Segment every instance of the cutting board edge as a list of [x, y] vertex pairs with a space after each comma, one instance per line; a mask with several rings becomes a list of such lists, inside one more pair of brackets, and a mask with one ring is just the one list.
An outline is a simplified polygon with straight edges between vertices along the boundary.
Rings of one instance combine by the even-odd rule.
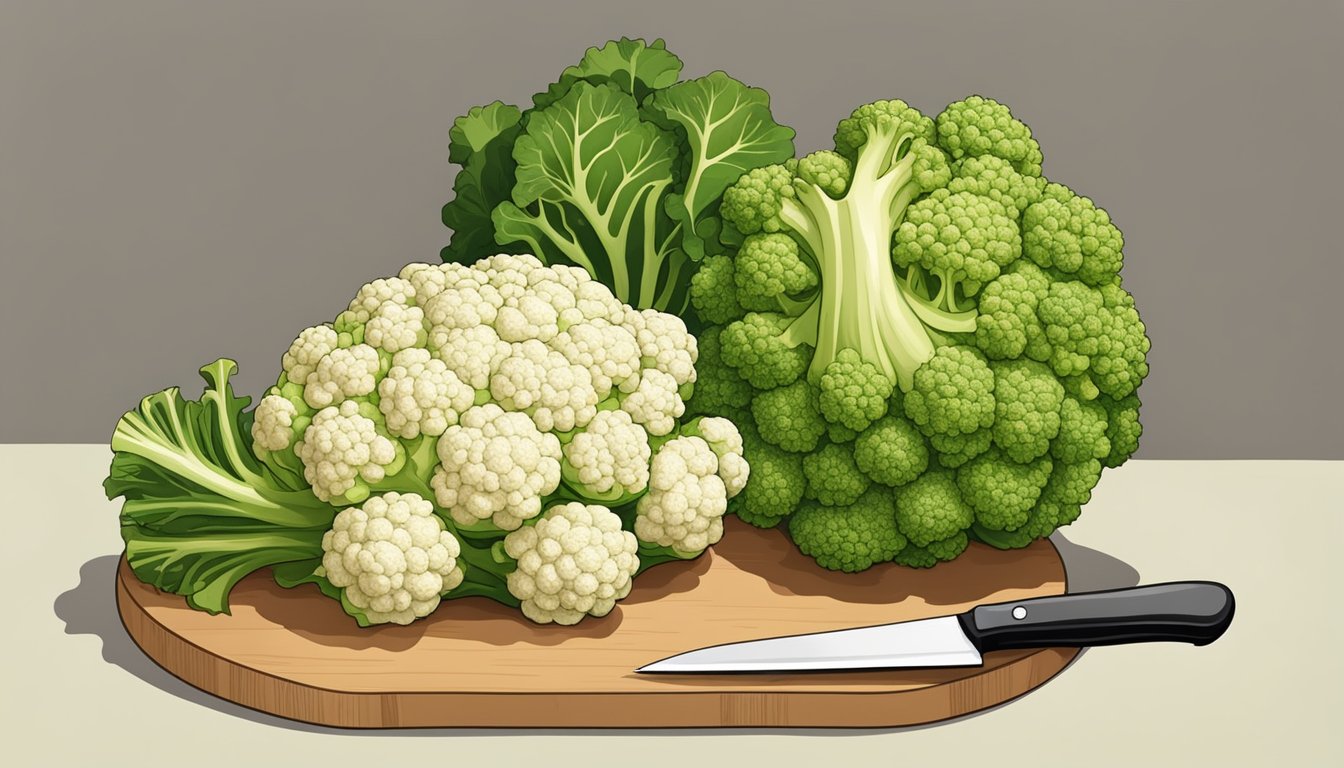
[[[116, 599], [120, 620], [135, 643], [155, 664], [197, 690], [264, 714], [318, 726], [351, 729], [467, 728], [474, 729], [576, 728], [595, 729], [704, 728], [833, 728], [856, 729], [893, 728], [923, 725], [969, 715], [1013, 701], [1047, 683], [1070, 665], [1080, 651], [1066, 648], [1043, 649], [973, 675], [915, 689], [841, 692], [831, 690], [588, 692], [363, 692], [326, 688], [281, 677], [207, 651], [160, 623], [136, 600], [126, 581], [135, 579], [123, 557], [117, 572]], [[525, 719], [510, 711], [519, 698], [544, 697], [557, 703], [544, 709], [551, 717], [536, 717], [538, 707], [528, 707], [533, 716]]]

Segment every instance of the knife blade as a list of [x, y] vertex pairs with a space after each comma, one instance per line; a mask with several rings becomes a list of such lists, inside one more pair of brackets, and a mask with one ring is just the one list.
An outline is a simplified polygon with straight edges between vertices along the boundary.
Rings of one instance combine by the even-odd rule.
[[1230, 625], [1236, 607], [1233, 593], [1223, 584], [1205, 581], [1181, 581], [1138, 587], [984, 604], [960, 614], [904, 622], [730, 643], [693, 650], [642, 666], [634, 671], [646, 674], [697, 674], [859, 670], [980, 666], [985, 653], [1001, 650], [1058, 647], [1079, 647], [1167, 641], [1205, 645], [1219, 638]]

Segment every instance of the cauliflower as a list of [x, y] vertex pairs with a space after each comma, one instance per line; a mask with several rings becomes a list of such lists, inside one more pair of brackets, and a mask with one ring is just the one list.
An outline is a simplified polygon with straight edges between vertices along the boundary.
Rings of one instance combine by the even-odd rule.
[[723, 533], [722, 517], [726, 510], [728, 494], [725, 482], [718, 474], [719, 462], [717, 455], [704, 439], [693, 436], [675, 438], [663, 445], [652, 461], [648, 493], [639, 500], [634, 528], [636, 536], [643, 541], [671, 548], [676, 552], [694, 554], [719, 541]]
[[282, 367], [288, 381], [301, 385], [305, 383], [309, 375], [316, 370], [318, 363], [337, 348], [339, 339], [337, 332], [331, 325], [321, 325], [308, 328], [301, 332], [282, 357]]
[[586, 368], [569, 363], [562, 354], [534, 339], [513, 345], [509, 356], [502, 360], [491, 378], [490, 391], [496, 401], [509, 410], [526, 411], [535, 421], [538, 429], [549, 432], [553, 430], [565, 432], [585, 425], [595, 416], [598, 397]]
[[313, 373], [308, 376], [304, 391], [304, 400], [314, 408], [323, 408], [345, 399], [367, 395], [375, 390], [381, 363], [377, 350], [367, 345], [361, 344], [349, 348], [335, 349], [320, 359]]
[[464, 575], [457, 562], [460, 551], [459, 543], [434, 514], [432, 504], [418, 495], [392, 492], [370, 498], [360, 507], [349, 507], [336, 515], [331, 528], [322, 538], [322, 568], [331, 584], [342, 589], [350, 604], [362, 610], [370, 623], [394, 623], [404, 625], [428, 615], [439, 605], [442, 595], [460, 584]]
[[[410, 584], [370, 583], [373, 565], [318, 568], [323, 551], [304, 559], [303, 536], [318, 537], [337, 514], [348, 531], [365, 530], [377, 509], [396, 504], [428, 507], [457, 539], [470, 588], [457, 591], [518, 605], [537, 621], [575, 621], [584, 614], [603, 614], [627, 591], [634, 569], [696, 556], [721, 536], [726, 501], [742, 493], [753, 509], [777, 506], [795, 486], [780, 474], [788, 462], [777, 461], [753, 496], [742, 436], [728, 420], [700, 415], [682, 424], [697, 377], [698, 344], [679, 317], [627, 306], [580, 267], [547, 265], [531, 255], [500, 253], [471, 264], [414, 264], [362, 286], [332, 321], [302, 330], [282, 356], [282, 372], [251, 413], [243, 416], [246, 399], [212, 393], [198, 407], [237, 410], [238, 440], [258, 463], [237, 462], [216, 472], [254, 472], [245, 484], [272, 486], [259, 492], [232, 490], [211, 473], [180, 484], [229, 496], [210, 510], [241, 503], [243, 510], [208, 530], [220, 531], [241, 517], [276, 534], [274, 550], [291, 557], [275, 575], [285, 585], [315, 581], [327, 590], [346, 589], [346, 609], [379, 621], [407, 621], [434, 607], [426, 591]], [[563, 566], [562, 571], [533, 570], [508, 581], [513, 564], [500, 549], [510, 531], [537, 538], [538, 558], [552, 552], [537, 518], [556, 508], [554, 526], [575, 524], [581, 512], [589, 529], [618, 535], [607, 551], [621, 566]], [[1096, 454], [1098, 464], [1137, 430], [1103, 432], [1094, 408], [1080, 406], [1070, 422], [1092, 421], [1091, 440], [1067, 447], [1068, 455]], [[228, 593], [216, 580], [208, 596], [189, 579], [175, 576], [170, 585], [213, 611]], [[233, 461], [228, 449], [212, 446], [203, 458], [173, 462], [172, 472]], [[1069, 475], [1049, 501], [1067, 515], [1081, 481]], [[234, 364], [223, 360], [203, 371], [211, 381], [225, 381]], [[721, 348], [716, 336], [707, 348], [715, 366]], [[720, 371], [717, 390], [731, 395], [731, 383]], [[380, 575], [397, 571], [379, 555]]]
[[575, 624], [586, 615], [606, 616], [618, 600], [628, 595], [639, 564], [636, 536], [622, 529], [620, 518], [606, 507], [574, 502], [551, 507], [537, 523], [508, 534], [504, 540], [504, 551], [517, 562], [517, 568], [507, 576], [508, 591], [521, 601], [521, 611], [530, 619], [538, 623]]
[[640, 425], [634, 424], [629, 414], [623, 411], [604, 411], [598, 412], [584, 431], [576, 435], [563, 449], [566, 464], [561, 471], [571, 470], [574, 480], [598, 498], [618, 498], [624, 494], [638, 493], [648, 486], [651, 450], [647, 433]]
[[268, 395], [261, 400], [254, 412], [254, 420], [251, 431], [255, 445], [267, 451], [279, 451], [288, 448], [292, 439], [292, 429], [297, 412], [296, 406], [289, 400], [279, 395]]
[[387, 467], [397, 459], [396, 444], [378, 432], [375, 422], [360, 412], [359, 403], [346, 401], [339, 406], [326, 407], [317, 413], [293, 449], [303, 464], [305, 477], [320, 500], [329, 501], [342, 497], [350, 501], [359, 501], [365, 493], [353, 493], [361, 479], [371, 483], [384, 479]]
[[433, 436], [441, 435], [449, 426], [456, 423], [459, 415], [473, 404], [474, 391], [449, 370], [443, 360], [433, 359], [427, 349], [411, 348], [395, 354], [386, 377], [379, 383], [380, 409], [385, 418], [388, 431], [395, 436], [411, 439], [422, 433]]
[[621, 402], [621, 408], [631, 415], [634, 421], [644, 426], [651, 435], [662, 436], [671, 433], [676, 425], [676, 421], [685, 411], [685, 405], [678, 392], [677, 384], [674, 377], [658, 369], [649, 369], [642, 372], [640, 382], [636, 390]]
[[437, 454], [441, 463], [431, 481], [437, 503], [449, 511], [454, 521], [461, 525], [472, 525], [488, 519], [501, 530], [513, 530], [540, 512], [542, 497], [555, 491], [559, 484], [561, 451], [559, 440], [553, 435], [540, 432], [528, 415], [516, 412], [507, 412], [496, 403], [473, 407], [462, 415], [459, 424], [448, 428], [437, 443]]

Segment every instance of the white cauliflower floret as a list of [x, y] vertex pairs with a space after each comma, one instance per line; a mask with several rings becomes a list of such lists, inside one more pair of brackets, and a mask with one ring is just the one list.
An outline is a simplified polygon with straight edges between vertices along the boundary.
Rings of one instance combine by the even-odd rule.
[[558, 332], [558, 314], [555, 308], [540, 297], [532, 295], [524, 295], [498, 310], [495, 327], [501, 339], [510, 342], [521, 342], [533, 339], [545, 342], [554, 338]]
[[430, 300], [447, 288], [452, 287], [463, 281], [480, 283], [478, 272], [464, 265], [453, 263], [436, 264], [420, 263], [411, 263], [402, 268], [398, 276], [411, 284], [414, 290], [416, 303], [423, 308]]
[[505, 411], [494, 402], [468, 409], [461, 417], [458, 424], [448, 428], [436, 444], [440, 465], [431, 481], [439, 506], [448, 510], [457, 524], [466, 525], [489, 519], [500, 529], [513, 530], [540, 512], [541, 497], [553, 492], [559, 486], [561, 450], [559, 440], [553, 435], [540, 432], [527, 414]]
[[586, 425], [595, 414], [598, 397], [587, 369], [571, 363], [562, 355], [536, 339], [512, 345], [509, 356], [500, 362], [490, 380], [490, 392], [494, 399], [507, 410], [527, 411], [541, 431], [567, 431]]
[[621, 529], [621, 518], [605, 507], [574, 502], [551, 507], [537, 524], [509, 533], [504, 542], [505, 552], [519, 563], [507, 578], [508, 591], [521, 601], [521, 609], [525, 616], [537, 623], [575, 624], [586, 615], [601, 617], [609, 613], [617, 601], [628, 595], [639, 564], [635, 535]]
[[624, 324], [634, 332], [646, 367], [652, 367], [672, 375], [679, 386], [694, 382], [696, 378], [695, 363], [698, 358], [698, 347], [695, 337], [688, 332], [683, 321], [677, 316], [650, 309], [641, 311], [632, 308], [627, 311]]
[[423, 310], [417, 306], [406, 306], [391, 302], [379, 306], [365, 326], [364, 340], [367, 344], [391, 353], [423, 345], [426, 339]]
[[486, 282], [497, 290], [507, 302], [512, 302], [526, 294], [529, 283], [529, 276], [532, 272], [546, 269], [540, 260], [529, 254], [515, 255], [500, 253], [478, 261], [474, 267], [476, 271], [484, 276]]
[[385, 478], [386, 466], [396, 461], [396, 448], [392, 441], [379, 433], [373, 420], [359, 413], [358, 403], [347, 401], [338, 406], [327, 407], [317, 413], [299, 441], [295, 445], [295, 453], [304, 465], [304, 475], [319, 500], [327, 501], [340, 497], [353, 488], [358, 480], [375, 483]]
[[342, 588], [349, 602], [362, 610], [371, 623], [393, 623], [405, 625], [434, 612], [444, 595], [462, 582], [464, 574], [457, 562], [461, 545], [433, 513], [433, 505], [415, 493], [401, 494], [393, 492], [370, 498], [360, 507], [350, 507], [337, 514], [330, 529], [322, 538], [322, 565], [326, 577], [334, 586]]
[[368, 322], [381, 306], [390, 303], [406, 306], [415, 304], [415, 288], [409, 281], [398, 277], [376, 279], [362, 286], [349, 304], [346, 319], [350, 322], [362, 324]]
[[573, 325], [553, 339], [551, 346], [563, 354], [570, 363], [587, 367], [600, 400], [606, 398], [614, 387], [625, 393], [633, 392], [639, 384], [640, 352], [634, 337], [627, 328], [598, 319]]
[[482, 285], [464, 280], [444, 290], [424, 305], [425, 320], [430, 327], [433, 336], [438, 328], [443, 332], [453, 328], [465, 329], [483, 325], [494, 326], [499, 309], [504, 305], [504, 300], [497, 289], [487, 284]]
[[734, 498], [745, 486], [749, 477], [749, 466], [743, 455], [744, 447], [740, 432], [730, 420], [719, 417], [706, 417], [699, 420], [697, 427], [699, 434], [707, 443], [719, 459], [718, 474], [723, 480], [727, 490], [728, 498]]
[[477, 390], [489, 389], [491, 377], [501, 361], [507, 357], [511, 350], [511, 344], [500, 339], [492, 326], [476, 326], [464, 329], [443, 329], [437, 326], [431, 334], [429, 343], [435, 357], [442, 360], [462, 381]]
[[459, 415], [473, 404], [475, 392], [472, 388], [464, 383], [440, 360], [432, 358], [429, 350], [413, 348], [396, 353], [386, 377], [379, 383], [379, 408], [384, 415], [387, 428], [391, 434], [410, 440], [422, 434], [439, 437], [450, 425], [457, 423]]
[[727, 508], [727, 490], [723, 479], [718, 476], [718, 458], [704, 439], [694, 436], [675, 438], [664, 445], [654, 457], [651, 468], [648, 493], [637, 502], [634, 531], [640, 540], [675, 549], [679, 553], [696, 554], [719, 541], [723, 533], [722, 518]]
[[656, 369], [646, 369], [641, 372], [638, 388], [624, 399], [621, 405], [622, 409], [630, 414], [635, 422], [643, 425], [652, 436], [668, 435], [676, 426], [676, 419], [684, 414], [685, 405], [679, 395], [677, 382], [672, 375]]
[[[573, 289], [575, 300], [575, 308], [564, 313], [561, 318], [569, 324], [592, 320], [604, 320], [615, 325], [625, 324], [626, 316], [630, 308], [617, 299], [608, 287], [600, 282], [589, 280], [578, 284]], [[637, 329], [630, 327], [632, 334]]]
[[375, 390], [381, 364], [377, 350], [365, 343], [348, 348], [336, 349], [319, 360], [313, 373], [307, 377], [304, 392], [304, 400], [313, 408], [323, 408], [345, 399], [370, 394]]
[[337, 348], [340, 338], [333, 326], [325, 324], [307, 328], [301, 332], [282, 357], [282, 366], [288, 381], [301, 385], [305, 383], [308, 377], [316, 368], [321, 359]]
[[583, 432], [578, 433], [564, 449], [565, 456], [580, 483], [597, 493], [606, 494], [614, 490], [619, 494], [640, 492], [648, 485], [651, 451], [646, 430], [633, 422], [629, 414], [623, 411], [599, 411]]
[[293, 423], [297, 413], [297, 408], [291, 401], [279, 395], [269, 395], [261, 399], [254, 411], [254, 419], [251, 430], [255, 445], [259, 448], [269, 451], [279, 451], [287, 449], [291, 443]]

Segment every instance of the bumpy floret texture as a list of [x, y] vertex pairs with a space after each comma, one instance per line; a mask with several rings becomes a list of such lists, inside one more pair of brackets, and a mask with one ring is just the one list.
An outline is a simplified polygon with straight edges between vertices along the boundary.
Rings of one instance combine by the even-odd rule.
[[294, 448], [296, 454], [303, 464], [305, 477], [320, 500], [329, 501], [345, 496], [361, 480], [371, 483], [384, 479], [386, 468], [397, 459], [397, 447], [389, 438], [379, 433], [376, 422], [360, 411], [360, 405], [353, 401], [346, 401], [337, 406], [331, 406], [318, 411]]
[[691, 278], [690, 301], [699, 317], [708, 323], [723, 324], [741, 317], [745, 310], [739, 302], [734, 260], [726, 255], [720, 254], [706, 257], [697, 271]]
[[848, 186], [852, 173], [852, 164], [848, 159], [836, 152], [825, 150], [809, 154], [798, 161], [797, 176], [807, 182], [816, 186], [833, 198], [841, 198]]
[[834, 138], [837, 152], [851, 160], [856, 157], [860, 149], [874, 133], [883, 132], [894, 136], [909, 135], [929, 141], [935, 138], [934, 122], [900, 99], [878, 101], [859, 107], [839, 123]]
[[787, 451], [802, 453], [814, 450], [827, 430], [826, 423], [820, 412], [819, 390], [803, 379], [786, 386], [760, 393], [752, 402], [752, 415], [763, 439]]
[[1021, 254], [1021, 239], [1015, 221], [1003, 204], [993, 199], [965, 192], [953, 194], [946, 189], [940, 189], [908, 208], [905, 220], [895, 232], [894, 260], [900, 267], [918, 265], [933, 272], [969, 282], [977, 286], [998, 276], [1001, 268], [1009, 264]]
[[639, 540], [671, 548], [676, 552], [694, 555], [720, 540], [723, 534], [722, 517], [727, 507], [727, 487], [718, 473], [719, 459], [706, 441], [698, 436], [674, 438], [663, 445], [655, 455], [651, 467], [648, 493], [638, 500], [634, 531]]
[[499, 404], [506, 409], [526, 412], [532, 417], [540, 431], [566, 431], [585, 426], [595, 415], [598, 396], [587, 368], [570, 363], [563, 354], [534, 338], [512, 345], [509, 355], [500, 362], [490, 381], [490, 393]]
[[857, 466], [853, 451], [846, 446], [831, 443], [803, 457], [803, 472], [806, 480], [808, 497], [826, 506], [842, 506], [854, 503], [869, 487], [871, 481]]
[[804, 503], [789, 519], [789, 532], [799, 549], [813, 558], [824, 568], [849, 572], [862, 571], [877, 563], [889, 561], [906, 546], [907, 540], [897, 527], [891, 491], [872, 489], [853, 503], [845, 506], [825, 506], [815, 503]]
[[1038, 177], [1041, 172], [1042, 153], [1029, 128], [1014, 117], [1006, 106], [992, 99], [975, 95], [949, 105], [937, 118], [938, 142], [954, 160], [985, 155], [992, 155], [1008, 161], [1021, 173]]
[[639, 563], [636, 536], [622, 529], [620, 518], [606, 507], [573, 502], [552, 507], [535, 524], [510, 533], [504, 540], [504, 551], [518, 562], [517, 568], [507, 576], [508, 590], [521, 601], [521, 609], [528, 618], [539, 623], [576, 624], [586, 615], [600, 617], [609, 614], [617, 601], [629, 594]]
[[1097, 208], [1089, 198], [1073, 195], [1064, 200], [1048, 197], [1029, 206], [1023, 213], [1023, 253], [1041, 267], [1052, 268], [1095, 286], [1109, 281], [1121, 269], [1123, 256], [1123, 238], [1105, 210]]
[[589, 424], [587, 429], [576, 435], [563, 449], [565, 460], [577, 481], [598, 494], [631, 494], [642, 490], [648, 485], [651, 451], [647, 432], [624, 411], [605, 410], [598, 413]]
[[350, 507], [339, 512], [322, 540], [322, 566], [331, 584], [344, 590], [345, 599], [364, 612], [370, 623], [408, 624], [433, 612], [440, 602], [441, 596], [460, 584], [465, 576], [457, 561], [461, 545], [434, 513], [432, 503], [418, 495], [392, 492], [367, 499], [361, 507]]
[[283, 450], [289, 447], [293, 438], [292, 428], [298, 412], [296, 406], [283, 396], [273, 394], [262, 398], [254, 412], [254, 419], [251, 432], [255, 445], [261, 449], [271, 451]]
[[802, 456], [780, 449], [750, 432], [744, 435], [744, 449], [750, 460], [751, 472], [737, 502], [736, 513], [741, 520], [754, 526], [766, 528], [775, 526], [794, 511], [804, 496], [806, 484], [802, 469]]
[[759, 234], [747, 238], [735, 257], [733, 274], [736, 291], [735, 296], [743, 309], [754, 311], [780, 311], [790, 297], [803, 295], [818, 285], [817, 273], [801, 259], [798, 243], [788, 236], [780, 234]]
[[859, 469], [873, 481], [892, 487], [902, 486], [922, 475], [929, 465], [930, 455], [923, 436], [911, 422], [897, 416], [889, 416], [879, 420], [857, 437], [854, 447], [854, 458]]
[[993, 428], [993, 440], [1013, 461], [1026, 463], [1046, 454], [1052, 441], [1059, 433], [1061, 419], [1060, 412], [1065, 393], [1062, 385], [1043, 364], [1027, 360], [994, 363], [996, 412]]
[[885, 414], [895, 383], [874, 364], [863, 359], [856, 350], [846, 348], [838, 353], [835, 359], [824, 370], [820, 379], [819, 407], [822, 413], [828, 421], [841, 424], [856, 432], [866, 429], [868, 425]]
[[657, 369], [650, 369], [642, 373], [638, 387], [621, 401], [621, 408], [630, 415], [635, 422], [643, 426], [651, 436], [664, 436], [670, 434], [685, 411], [685, 405], [679, 393], [679, 389], [675, 378]]
[[780, 338], [780, 334], [790, 323], [790, 317], [767, 313], [748, 313], [745, 317], [724, 327], [720, 339], [722, 360], [732, 367], [755, 388], [765, 390], [785, 385], [797, 380], [807, 368], [810, 361], [811, 351], [806, 345], [791, 346]]
[[739, 181], [724, 192], [720, 206], [720, 216], [743, 234], [748, 235], [760, 232], [777, 232], [784, 228], [779, 218], [782, 200], [797, 197], [792, 184], [794, 172], [782, 165], [772, 165], [750, 170]]
[[438, 436], [457, 421], [459, 415], [473, 404], [475, 392], [449, 370], [443, 360], [433, 359], [427, 349], [413, 348], [396, 353], [386, 376], [379, 384], [379, 407], [384, 416], [387, 430], [395, 436], [412, 439], [420, 435]]
[[949, 472], [929, 472], [896, 492], [896, 519], [899, 530], [916, 547], [927, 547], [937, 542], [957, 536], [974, 522], [974, 511], [959, 492], [953, 474]]
[[460, 423], [447, 429], [436, 445], [440, 464], [431, 481], [439, 505], [449, 511], [454, 521], [461, 525], [471, 525], [487, 519], [502, 530], [513, 530], [540, 513], [542, 497], [556, 490], [560, 480], [562, 451], [559, 441], [554, 435], [541, 432], [526, 414], [507, 411], [496, 404], [490, 403], [469, 409], [461, 416]]
[[955, 435], [971, 433], [993, 425], [995, 408], [994, 392], [994, 375], [983, 356], [974, 349], [953, 346], [939, 348], [931, 359], [915, 371], [912, 389], [906, 393], [903, 402], [906, 415], [914, 421], [926, 435]]
[[323, 408], [346, 399], [367, 395], [375, 390], [382, 363], [377, 350], [365, 343], [348, 348], [340, 348], [333, 350], [318, 361], [315, 370], [307, 378], [303, 397], [312, 408]]
[[750, 468], [744, 457], [744, 438], [734, 423], [728, 419], [717, 417], [706, 417], [698, 420], [684, 433], [697, 435], [703, 438], [718, 458], [718, 474], [724, 482], [728, 498], [732, 499], [742, 491], [749, 479]]

